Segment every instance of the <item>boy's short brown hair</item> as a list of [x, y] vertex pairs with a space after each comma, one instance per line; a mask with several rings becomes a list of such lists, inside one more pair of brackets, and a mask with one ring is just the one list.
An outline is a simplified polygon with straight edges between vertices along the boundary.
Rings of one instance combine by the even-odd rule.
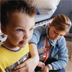
[[6, 25], [9, 21], [11, 17], [12, 13], [17, 12], [15, 11], [20, 12], [21, 12], [26, 14], [30, 16], [36, 15], [36, 7], [34, 6], [30, 3], [29, 3], [25, 0], [17, 0], [13, 1], [5, 0], [7, 1], [2, 1], [1, 4], [1, 24], [2, 26], [6, 26]]
[[56, 16], [55, 16], [51, 24], [51, 25], [55, 27], [56, 30], [63, 31], [69, 31], [69, 30], [71, 26], [71, 22], [69, 18], [65, 15], [64, 14], [60, 14]]

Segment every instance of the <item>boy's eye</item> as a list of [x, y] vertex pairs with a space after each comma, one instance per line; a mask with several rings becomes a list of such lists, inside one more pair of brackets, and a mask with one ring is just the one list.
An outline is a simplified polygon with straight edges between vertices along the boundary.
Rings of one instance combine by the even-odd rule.
[[24, 31], [22, 29], [18, 29], [15, 31]]
[[30, 31], [34, 29], [32, 28], [30, 28]]

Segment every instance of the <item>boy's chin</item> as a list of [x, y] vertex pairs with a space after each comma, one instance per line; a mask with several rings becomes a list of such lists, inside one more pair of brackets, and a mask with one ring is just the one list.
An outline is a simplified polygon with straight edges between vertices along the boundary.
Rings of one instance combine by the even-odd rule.
[[23, 48], [27, 45], [25, 44], [23, 45], [18, 46], [21, 48]]

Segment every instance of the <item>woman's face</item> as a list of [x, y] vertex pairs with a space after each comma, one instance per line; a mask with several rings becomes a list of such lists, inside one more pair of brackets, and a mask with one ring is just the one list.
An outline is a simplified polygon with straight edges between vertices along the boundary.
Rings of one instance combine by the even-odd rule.
[[49, 35], [48, 35], [51, 40], [55, 40], [60, 38], [65, 35], [66, 31], [62, 31], [56, 30], [54, 26], [49, 26]]

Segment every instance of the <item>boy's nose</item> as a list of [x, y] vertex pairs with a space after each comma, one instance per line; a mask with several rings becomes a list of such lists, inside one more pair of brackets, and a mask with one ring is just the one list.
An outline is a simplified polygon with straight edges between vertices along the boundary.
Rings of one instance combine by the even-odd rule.
[[28, 39], [29, 38], [29, 34], [27, 33], [25, 33], [23, 37], [23, 39]]

